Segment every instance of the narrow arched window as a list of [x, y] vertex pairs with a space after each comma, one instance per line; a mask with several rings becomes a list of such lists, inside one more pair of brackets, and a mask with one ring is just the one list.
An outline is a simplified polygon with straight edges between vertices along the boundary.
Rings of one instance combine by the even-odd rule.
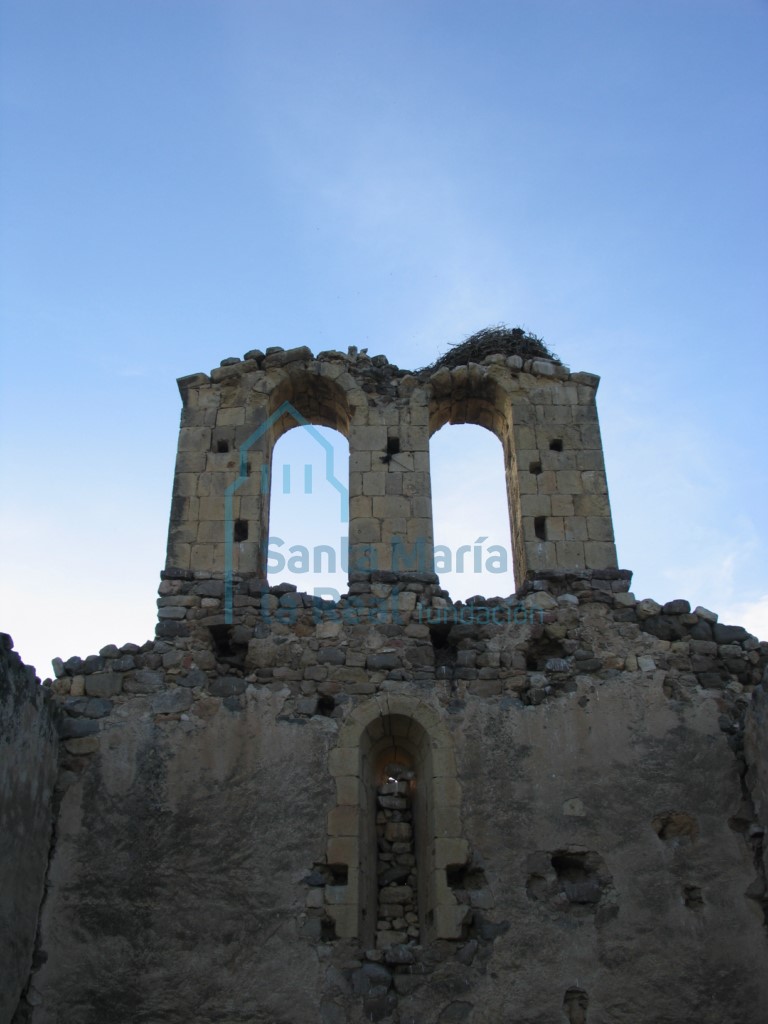
[[265, 565], [270, 584], [292, 582], [300, 592], [319, 595], [331, 599], [347, 589], [347, 557], [349, 502], [347, 486], [349, 471], [349, 444], [339, 431], [326, 427], [307, 424], [294, 426], [279, 438], [273, 448], [268, 478], [270, 503]]
[[445, 425], [433, 435], [430, 444], [431, 485], [435, 548], [435, 570], [454, 601], [479, 594], [486, 597], [506, 596], [515, 592], [509, 501], [505, 473], [504, 455], [501, 442], [489, 429], [471, 424]]

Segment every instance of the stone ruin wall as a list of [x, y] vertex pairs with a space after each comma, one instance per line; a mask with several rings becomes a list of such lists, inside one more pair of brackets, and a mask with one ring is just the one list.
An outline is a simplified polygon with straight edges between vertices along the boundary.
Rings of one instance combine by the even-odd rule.
[[53, 791], [57, 773], [58, 742], [56, 729], [46, 703], [51, 694], [41, 688], [33, 669], [24, 666], [12, 647], [10, 637], [0, 633], [0, 861], [3, 884], [0, 888], [0, 935], [3, 939], [0, 960], [0, 1021], [10, 1021], [29, 977], [35, 946], [39, 914], [51, 846], [53, 827]]
[[[156, 639], [58, 663], [48, 690], [61, 739], [53, 847], [29, 980], [13, 1020], [40, 1024], [101, 1024], [105, 1021], [350, 1024], [372, 1019], [407, 1024], [698, 1022], [762, 1024], [768, 1013], [765, 860], [768, 645], [684, 601], [638, 601], [629, 591], [631, 573], [617, 569], [594, 399], [597, 378], [549, 362], [490, 356], [486, 364], [407, 375], [383, 360], [295, 350], [225, 362], [219, 370], [179, 381], [184, 401], [167, 564], [161, 581]], [[487, 425], [504, 444], [518, 590], [512, 598], [453, 603], [428, 566], [392, 565], [393, 539], [430, 544], [428, 434], [448, 420]], [[264, 579], [262, 558], [269, 504], [260, 481], [286, 417], [270, 419], [286, 402], [310, 422], [343, 428], [350, 441], [350, 535], [354, 556], [348, 594], [334, 607]], [[232, 588], [224, 577], [225, 522], [247, 522], [231, 545]], [[223, 506], [232, 481], [239, 482], [230, 518]], [[382, 462], [395, 437], [403, 460]]]

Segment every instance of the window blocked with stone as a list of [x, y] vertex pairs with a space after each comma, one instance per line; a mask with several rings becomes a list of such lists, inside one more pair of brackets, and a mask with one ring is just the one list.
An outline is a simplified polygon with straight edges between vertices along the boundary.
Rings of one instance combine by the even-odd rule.
[[330, 769], [336, 780], [337, 802], [328, 819], [327, 865], [339, 875], [346, 872], [347, 885], [326, 892], [327, 912], [339, 937], [355, 937], [369, 948], [380, 948], [417, 937], [421, 942], [437, 938], [460, 938], [467, 908], [459, 902], [448, 884], [449, 873], [464, 866], [470, 850], [461, 833], [460, 796], [450, 735], [435, 710], [408, 697], [392, 696], [370, 700], [353, 711], [340, 730], [339, 744], [330, 754]]

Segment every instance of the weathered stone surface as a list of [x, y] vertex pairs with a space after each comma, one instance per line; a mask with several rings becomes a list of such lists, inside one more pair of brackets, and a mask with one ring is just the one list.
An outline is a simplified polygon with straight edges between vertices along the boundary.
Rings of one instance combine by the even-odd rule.
[[11, 637], [0, 633], [0, 876], [5, 882], [0, 888], [0, 1022], [11, 1022], [31, 970], [40, 903], [43, 895], [53, 821], [52, 795], [56, 772], [57, 741], [55, 729], [41, 690], [12, 648]]
[[187, 710], [191, 706], [192, 700], [192, 695], [187, 689], [173, 689], [158, 694], [152, 699], [151, 706], [153, 713], [160, 714], [177, 713]]
[[59, 737], [63, 739], [77, 738], [92, 735], [99, 730], [98, 722], [91, 719], [81, 718], [62, 717], [57, 722], [57, 728]]

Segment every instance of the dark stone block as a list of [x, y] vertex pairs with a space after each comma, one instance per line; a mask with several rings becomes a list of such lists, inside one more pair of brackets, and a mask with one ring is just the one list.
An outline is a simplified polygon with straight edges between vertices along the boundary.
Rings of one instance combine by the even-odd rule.
[[510, 927], [510, 923], [506, 921], [495, 923], [488, 920], [479, 912], [475, 910], [474, 917], [474, 924], [480, 937], [488, 941], [492, 941], [497, 937], [506, 933]]
[[99, 697], [103, 698], [115, 696], [121, 692], [123, 684], [123, 679], [121, 675], [109, 672], [100, 672], [85, 677], [85, 692], [90, 697]]
[[205, 580], [195, 584], [192, 589], [192, 593], [198, 596], [205, 597], [221, 597], [224, 592], [224, 582], [221, 580]]
[[368, 979], [370, 984], [378, 985], [382, 985], [388, 988], [391, 984], [392, 978], [390, 970], [382, 964], [367, 962], [360, 969], [363, 975]]
[[615, 611], [614, 616], [615, 621], [620, 623], [629, 622], [635, 622], [637, 618], [635, 610], [632, 608], [627, 608]]
[[207, 682], [207, 677], [205, 673], [198, 669], [193, 669], [185, 675], [177, 677], [176, 681], [179, 686], [190, 688], [206, 686]]
[[686, 627], [682, 625], [676, 617], [664, 615], [650, 617], [640, 622], [641, 629], [663, 640], [672, 641], [685, 638], [688, 634]]
[[689, 614], [691, 611], [690, 603], [686, 600], [681, 599], [677, 599], [668, 602], [663, 605], [662, 612], [665, 615], [670, 615]]
[[194, 579], [194, 574], [192, 570], [172, 568], [170, 568], [160, 572], [161, 580], [181, 580], [190, 581]]
[[713, 635], [711, 623], [701, 619], [689, 628], [689, 635], [691, 639], [700, 640], [712, 640]]
[[713, 629], [714, 640], [718, 643], [729, 643], [741, 641], [747, 639], [749, 635], [746, 629], [740, 626], [725, 625], [719, 623], [715, 623]]
[[372, 985], [362, 1002], [366, 1020], [379, 1021], [390, 1015], [397, 1005], [397, 997], [395, 991], [388, 991], [383, 985]]
[[727, 680], [722, 677], [719, 673], [713, 672], [703, 672], [696, 674], [701, 686], [706, 689], [722, 689], [726, 684]]
[[285, 582], [270, 588], [269, 592], [273, 595], [278, 596], [289, 593], [295, 593], [299, 590], [296, 585], [286, 582]]
[[66, 699], [63, 706], [66, 713], [72, 716], [96, 719], [101, 718], [107, 715], [111, 712], [113, 705], [111, 700], [100, 698], [76, 697]]
[[586, 673], [599, 671], [602, 667], [602, 660], [595, 658], [592, 658], [578, 661], [575, 667], [575, 671], [582, 673]]
[[321, 648], [317, 653], [317, 659], [318, 664], [344, 665], [346, 661], [346, 653], [342, 649], [334, 647]]
[[82, 718], [71, 718], [64, 715], [57, 723], [58, 732], [61, 739], [79, 738], [95, 734], [99, 731], [98, 723], [92, 719]]
[[124, 672], [129, 671], [135, 668], [135, 658], [131, 655], [123, 655], [122, 657], [118, 657], [113, 660], [110, 666], [111, 672]]
[[155, 630], [156, 636], [160, 638], [174, 638], [189, 636], [189, 626], [183, 622], [165, 620], [158, 623]]
[[400, 944], [395, 944], [386, 951], [384, 957], [386, 963], [396, 965], [411, 964], [415, 962], [415, 958], [412, 952], [406, 945]]
[[213, 696], [228, 697], [243, 693], [246, 687], [245, 680], [241, 678], [232, 676], [224, 676], [216, 679], [209, 684], [209, 691]]
[[407, 660], [410, 665], [432, 665], [434, 662], [434, 650], [431, 645], [425, 644], [421, 646], [410, 648], [406, 653]]
[[164, 678], [162, 674], [150, 670], [144, 669], [135, 671], [133, 676], [125, 679], [123, 686], [125, 692], [143, 694], [154, 693], [164, 689]]

